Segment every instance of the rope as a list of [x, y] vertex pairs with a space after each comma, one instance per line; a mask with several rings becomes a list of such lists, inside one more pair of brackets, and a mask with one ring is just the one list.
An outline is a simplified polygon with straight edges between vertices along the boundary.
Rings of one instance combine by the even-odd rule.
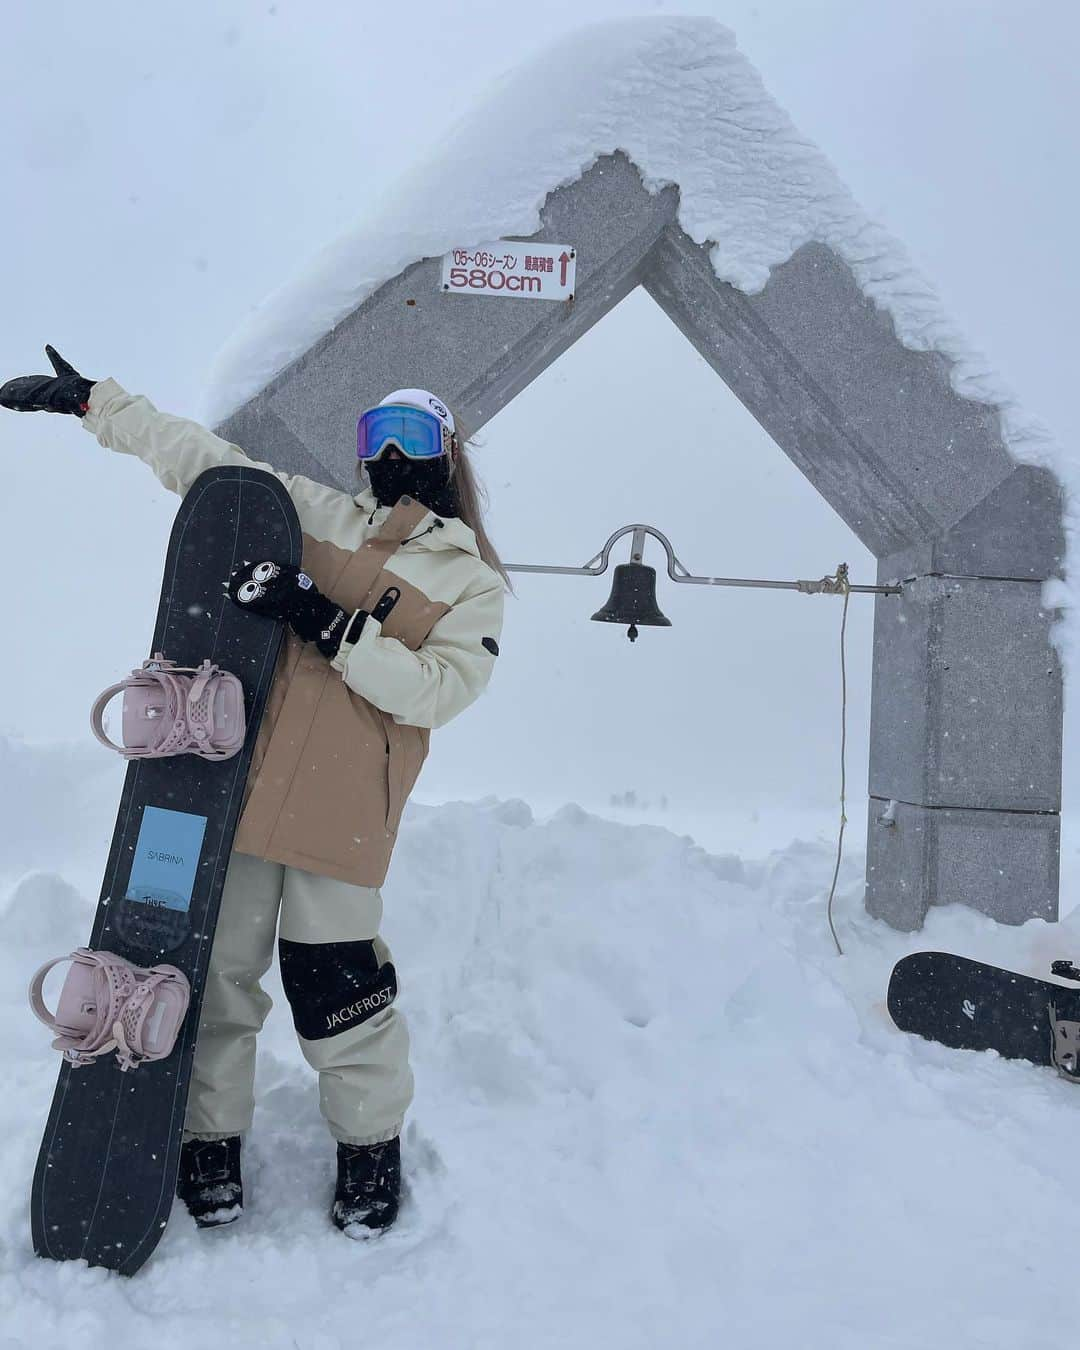
[[836, 861], [827, 903], [827, 920], [838, 954], [844, 955], [833, 920], [833, 906], [837, 882], [842, 859], [844, 833], [847, 822], [846, 811], [846, 716], [847, 694], [846, 667], [846, 627], [850, 594], [847, 563], [843, 563], [838, 566], [835, 576], [823, 578], [820, 583], [800, 583], [822, 588], [808, 593], [842, 594], [843, 606], [840, 639], [841, 676], [842, 691], [841, 708], [841, 767], [840, 820]]

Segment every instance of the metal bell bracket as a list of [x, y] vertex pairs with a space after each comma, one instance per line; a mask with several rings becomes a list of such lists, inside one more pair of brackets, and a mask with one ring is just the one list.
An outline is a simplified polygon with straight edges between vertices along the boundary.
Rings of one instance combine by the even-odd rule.
[[[792, 590], [805, 594], [842, 594], [857, 593], [890, 595], [901, 593], [901, 586], [856, 585], [847, 581], [847, 564], [840, 564], [836, 573], [816, 580], [779, 581], [775, 580], [698, 576], [690, 573], [677, 557], [668, 538], [656, 528], [640, 523], [624, 526], [612, 534], [600, 551], [580, 567], [531, 564], [507, 564], [507, 570], [513, 572], [599, 576], [607, 570], [613, 545], [624, 536], [631, 533], [631, 565], [642, 566], [646, 535], [651, 535], [663, 546], [667, 560], [667, 574], [672, 581], [682, 584]], [[657, 610], [658, 617], [643, 621], [660, 626], [671, 626]], [[632, 621], [627, 634], [632, 642], [637, 636], [636, 626]], [[594, 617], [612, 621], [620, 621], [617, 617], [600, 612]]]

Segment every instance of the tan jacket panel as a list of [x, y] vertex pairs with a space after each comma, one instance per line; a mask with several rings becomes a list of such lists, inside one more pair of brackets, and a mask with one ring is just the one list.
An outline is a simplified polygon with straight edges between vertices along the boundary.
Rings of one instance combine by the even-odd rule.
[[427, 753], [429, 728], [443, 724], [475, 700], [491, 676], [502, 619], [503, 588], [500, 578], [479, 558], [473, 533], [460, 519], [443, 519], [407, 498], [392, 510], [378, 506], [370, 493], [348, 494], [251, 460], [245, 453], [192, 422], [160, 413], [144, 398], [129, 395], [112, 380], [94, 385], [84, 425], [103, 445], [144, 459], [166, 487], [182, 494], [205, 468], [231, 463], [261, 467], [281, 478], [296, 505], [304, 534], [304, 565], [322, 591], [347, 609], [370, 611], [390, 587], [398, 597], [382, 624], [369, 617], [356, 644], [341, 649], [332, 666], [316, 649], [290, 634], [284, 646], [258, 738], [235, 848], [358, 885], [377, 886], [384, 880], [401, 813]]

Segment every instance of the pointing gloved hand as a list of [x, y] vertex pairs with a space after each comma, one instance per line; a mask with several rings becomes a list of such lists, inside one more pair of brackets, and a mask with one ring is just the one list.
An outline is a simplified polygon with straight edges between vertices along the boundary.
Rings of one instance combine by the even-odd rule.
[[347, 612], [321, 593], [309, 576], [294, 565], [269, 561], [255, 563], [246, 562], [234, 570], [227, 585], [228, 596], [241, 608], [262, 615], [285, 621], [303, 641], [314, 641], [321, 653], [331, 660], [335, 657], [349, 627], [349, 642], [357, 640], [366, 615], [360, 611], [351, 624]]
[[17, 377], [0, 386], [0, 405], [15, 411], [45, 411], [83, 416], [87, 410], [91, 391], [95, 382], [85, 378], [60, 356], [52, 346], [46, 344], [45, 351], [55, 372], [55, 376], [43, 375]]

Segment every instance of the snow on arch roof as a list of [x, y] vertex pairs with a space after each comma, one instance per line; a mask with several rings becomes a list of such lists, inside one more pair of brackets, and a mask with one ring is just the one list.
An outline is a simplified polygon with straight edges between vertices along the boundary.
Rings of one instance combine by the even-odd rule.
[[456, 243], [529, 235], [539, 229], [541, 204], [553, 189], [575, 180], [600, 156], [622, 149], [638, 167], [650, 192], [676, 182], [680, 188], [679, 223], [694, 242], [712, 241], [711, 258], [718, 277], [751, 294], [765, 287], [771, 270], [812, 239], [826, 244], [850, 265], [864, 293], [892, 314], [900, 340], [913, 349], [940, 349], [957, 363], [952, 380], [959, 393], [999, 405], [1007, 415], [1009, 448], [1036, 459], [1045, 434], [1017, 415], [1010, 399], [948, 321], [935, 294], [891, 235], [866, 217], [827, 159], [768, 94], [755, 68], [738, 50], [733, 32], [710, 18], [627, 19], [588, 26], [558, 41], [528, 65], [509, 72], [356, 227], [323, 249], [301, 273], [270, 296], [247, 318], [218, 355], [206, 397], [207, 419], [217, 425], [311, 347], [385, 281], [419, 258], [440, 256]]
[[957, 394], [997, 409], [1002, 439], [1013, 459], [1050, 467], [1070, 488], [1080, 477], [1042, 425], [1023, 411], [1004, 384], [949, 320], [932, 286], [918, 273], [900, 242], [866, 216], [823, 153], [801, 133], [766, 90], [756, 69], [738, 50], [733, 32], [711, 18], [656, 17], [593, 24], [558, 40], [530, 63], [506, 73], [357, 226], [326, 246], [296, 277], [268, 297], [239, 327], [215, 361], [205, 400], [206, 421], [218, 426], [256, 396], [389, 281], [420, 259], [441, 257], [452, 245], [534, 234], [541, 227], [541, 209], [554, 190], [576, 182], [603, 157], [624, 151], [651, 194], [678, 184], [677, 224], [694, 243], [706, 245], [716, 277], [750, 296], [762, 292], [772, 273], [810, 242], [820, 242], [847, 265], [866, 299], [891, 316], [898, 341], [913, 351], [937, 351], [948, 359], [948, 381]]

